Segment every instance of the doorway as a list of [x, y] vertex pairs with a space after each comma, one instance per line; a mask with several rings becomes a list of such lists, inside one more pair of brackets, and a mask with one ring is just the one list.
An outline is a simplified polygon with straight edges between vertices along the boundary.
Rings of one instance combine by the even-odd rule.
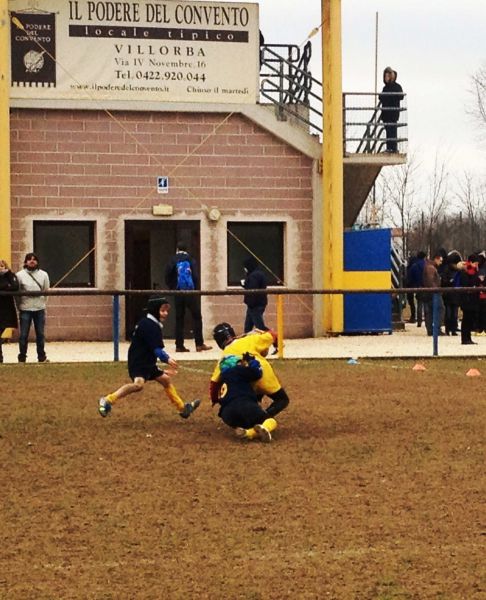
[[[125, 222], [125, 289], [130, 290], [149, 290], [166, 289], [165, 276], [165, 269], [170, 259], [175, 252], [177, 242], [182, 241], [186, 244], [189, 252], [195, 261], [200, 272], [200, 221], [148, 221], [134, 220]], [[142, 295], [127, 296], [125, 316], [126, 339], [130, 339], [135, 325], [142, 315], [143, 310], [147, 302], [147, 297]], [[173, 308], [164, 324], [164, 338], [175, 338], [175, 314]], [[185, 323], [185, 335], [189, 340], [192, 336], [190, 317]]]

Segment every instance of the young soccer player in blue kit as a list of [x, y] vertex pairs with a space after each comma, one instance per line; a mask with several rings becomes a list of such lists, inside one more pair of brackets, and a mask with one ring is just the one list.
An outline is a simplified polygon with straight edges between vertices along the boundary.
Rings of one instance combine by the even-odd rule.
[[251, 354], [245, 353], [243, 357], [234, 355], [227, 355], [222, 358], [219, 363], [220, 374], [219, 379], [218, 403], [220, 404], [218, 415], [227, 425], [235, 429], [237, 437], [248, 439], [258, 439], [267, 443], [272, 440], [271, 432], [276, 429], [277, 423], [262, 407], [252, 384], [261, 378], [263, 373], [260, 362]]
[[171, 380], [170, 374], [159, 369], [157, 365], [157, 359], [177, 370], [177, 362], [165, 352], [162, 331], [162, 322], [166, 320], [170, 310], [170, 305], [167, 299], [159, 297], [149, 298], [146, 314], [137, 324], [134, 331], [128, 353], [128, 367], [129, 375], [133, 382], [122, 386], [114, 392], [100, 398], [98, 406], [99, 414], [104, 418], [111, 412], [113, 404], [122, 398], [136, 392], [142, 391], [146, 381], [154, 380], [163, 386], [166, 394], [182, 418], [187, 418], [199, 407], [200, 399], [192, 402], [184, 402], [179, 395]]

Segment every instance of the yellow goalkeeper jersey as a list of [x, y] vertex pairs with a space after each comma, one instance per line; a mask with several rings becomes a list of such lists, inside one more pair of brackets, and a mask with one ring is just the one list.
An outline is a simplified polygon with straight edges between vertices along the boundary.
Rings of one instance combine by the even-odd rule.
[[[263, 376], [252, 384], [257, 394], [262, 394], [269, 395], [275, 393], [282, 387], [274, 372], [272, 367], [265, 357], [274, 341], [272, 334], [269, 332], [251, 332], [246, 335], [235, 339], [223, 349], [223, 355], [235, 355], [240, 356], [248, 352], [257, 358], [261, 365]], [[211, 381], [218, 382], [220, 374], [219, 360], [211, 377]]]

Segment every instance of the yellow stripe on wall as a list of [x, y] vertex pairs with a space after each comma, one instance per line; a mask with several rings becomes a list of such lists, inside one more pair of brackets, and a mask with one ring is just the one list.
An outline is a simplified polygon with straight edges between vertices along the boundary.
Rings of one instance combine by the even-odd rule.
[[384, 289], [391, 288], [391, 271], [343, 271], [343, 289], [347, 289], [351, 290], [356, 289]]

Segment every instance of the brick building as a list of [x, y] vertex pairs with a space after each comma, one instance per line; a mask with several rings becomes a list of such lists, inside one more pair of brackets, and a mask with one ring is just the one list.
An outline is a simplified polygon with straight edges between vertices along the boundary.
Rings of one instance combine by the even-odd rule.
[[[238, 288], [244, 251], [235, 238], [251, 245], [286, 287], [305, 288], [313, 286], [313, 216], [321, 195], [316, 168], [321, 146], [316, 139], [288, 123], [280, 123], [265, 106], [236, 107], [234, 112], [216, 107], [186, 105], [185, 110], [135, 111], [116, 111], [15, 108], [11, 109], [12, 263], [19, 268], [24, 254], [33, 248], [47, 259], [52, 284], [58, 288], [123, 289], [165, 289], [163, 271], [178, 239], [185, 239], [200, 262], [202, 290], [220, 290]], [[104, 296], [63, 296], [49, 299], [48, 337], [52, 340], [103, 340], [111, 338], [111, 298]], [[202, 304], [206, 335], [215, 323], [227, 319], [239, 328], [244, 320], [244, 307], [240, 296], [203, 297]], [[312, 299], [298, 296], [285, 300], [286, 334], [290, 337], [313, 335]], [[139, 298], [122, 304], [122, 332], [130, 330], [144, 300]], [[169, 177], [169, 191], [163, 195], [156, 193], [157, 176]], [[267, 321], [275, 325], [275, 296], [271, 295]], [[159, 203], [169, 206], [170, 217], [153, 215]], [[71, 267], [88, 254], [79, 267], [61, 281]]]

